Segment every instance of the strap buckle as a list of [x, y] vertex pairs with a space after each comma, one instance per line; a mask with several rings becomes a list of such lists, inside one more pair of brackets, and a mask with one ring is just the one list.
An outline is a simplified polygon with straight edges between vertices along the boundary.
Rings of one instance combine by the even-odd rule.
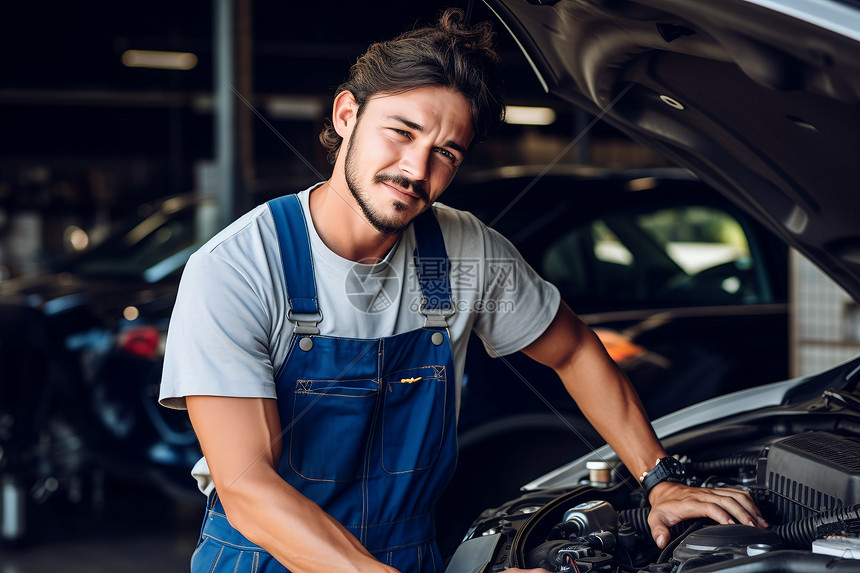
[[422, 297], [419, 311], [425, 318], [424, 328], [448, 328], [448, 324], [447, 320], [457, 312], [453, 305], [443, 307], [436, 309], [427, 309], [427, 297]]
[[321, 311], [314, 313], [293, 313], [291, 309], [288, 312], [288, 319], [295, 324], [293, 331], [294, 334], [301, 334], [318, 335], [320, 331], [317, 325], [322, 321], [323, 317]]

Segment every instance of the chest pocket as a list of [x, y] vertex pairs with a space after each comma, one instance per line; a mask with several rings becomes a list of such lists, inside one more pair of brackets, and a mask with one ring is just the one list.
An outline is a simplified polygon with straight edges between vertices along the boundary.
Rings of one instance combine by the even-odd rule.
[[364, 379], [347, 380], [297, 380], [294, 396], [292, 423], [289, 433], [289, 462], [293, 470], [306, 479], [326, 481], [345, 481], [359, 478], [366, 473], [367, 451], [371, 439], [379, 389], [378, 381]]
[[394, 474], [425, 470], [434, 463], [440, 451], [446, 422], [445, 409], [447, 395], [446, 372], [444, 366], [428, 366], [399, 371], [383, 377], [382, 440], [381, 458], [383, 470], [387, 473]]

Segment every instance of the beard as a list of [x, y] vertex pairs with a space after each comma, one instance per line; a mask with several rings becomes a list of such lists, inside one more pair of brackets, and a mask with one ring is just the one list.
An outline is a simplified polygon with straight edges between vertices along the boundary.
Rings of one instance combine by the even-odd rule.
[[[386, 216], [370, 202], [369, 192], [361, 187], [359, 181], [358, 162], [354, 148], [355, 137], [351, 137], [346, 150], [345, 165], [345, 177], [348, 188], [370, 224], [380, 232], [386, 235], [394, 235], [402, 233], [409, 225], [414, 218], [407, 215], [409, 205], [402, 201], [394, 200], [392, 204], [395, 211], [395, 216]], [[418, 195], [424, 204], [416, 216], [426, 210], [429, 206], [429, 198], [422, 185], [400, 174], [377, 173], [372, 179], [373, 183], [390, 182], [405, 189], [410, 189]], [[358, 132], [358, 122], [354, 129], [353, 136]]]

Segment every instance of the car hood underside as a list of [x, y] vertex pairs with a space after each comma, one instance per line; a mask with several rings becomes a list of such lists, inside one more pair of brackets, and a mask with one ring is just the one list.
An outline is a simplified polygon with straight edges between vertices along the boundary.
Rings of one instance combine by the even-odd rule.
[[856, 299], [860, 293], [860, 228], [857, 224], [860, 129], [860, 8], [848, 2], [808, 1], [726, 1], [690, 2], [686, 0], [620, 1], [609, 0], [485, 0], [521, 45], [547, 91], [586, 109], [680, 165], [685, 166], [730, 197], [826, 271]]

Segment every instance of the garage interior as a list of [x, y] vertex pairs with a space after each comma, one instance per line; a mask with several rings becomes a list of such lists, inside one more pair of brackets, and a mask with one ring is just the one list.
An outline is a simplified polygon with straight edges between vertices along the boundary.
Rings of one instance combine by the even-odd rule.
[[[242, 0], [199, 2], [152, 1], [144, 3], [31, 1], [5, 4], [0, 16], [0, 281], [35, 275], [100, 243], [117, 224], [135, 217], [151, 202], [175, 195], [196, 194], [212, 199], [204, 215], [203, 232], [210, 232], [267, 199], [305, 187], [327, 176], [329, 167], [317, 138], [331, 103], [333, 90], [369, 43], [432, 21], [443, 5], [429, 0], [366, 3], [338, 1], [302, 3]], [[195, 504], [177, 504], [139, 486], [108, 484], [104, 502], [82, 513], [74, 504], [56, 506], [32, 517], [42, 539], [38, 544], [0, 548], [0, 573], [49, 570], [133, 572], [186, 570], [200, 522]], [[529, 65], [507, 33], [497, 25], [497, 40], [505, 72], [505, 99], [509, 106], [549, 110], [542, 125], [510, 121], [492, 140], [477, 146], [460, 173], [510, 165], [581, 165], [610, 168], [655, 167], [668, 165], [661, 157], [604, 124], [543, 92]], [[797, 253], [791, 253], [791, 376], [814, 373], [855, 356], [860, 348], [860, 312], [846, 294]], [[463, 7], [474, 21], [494, 18], [481, 2], [446, 2]]]

